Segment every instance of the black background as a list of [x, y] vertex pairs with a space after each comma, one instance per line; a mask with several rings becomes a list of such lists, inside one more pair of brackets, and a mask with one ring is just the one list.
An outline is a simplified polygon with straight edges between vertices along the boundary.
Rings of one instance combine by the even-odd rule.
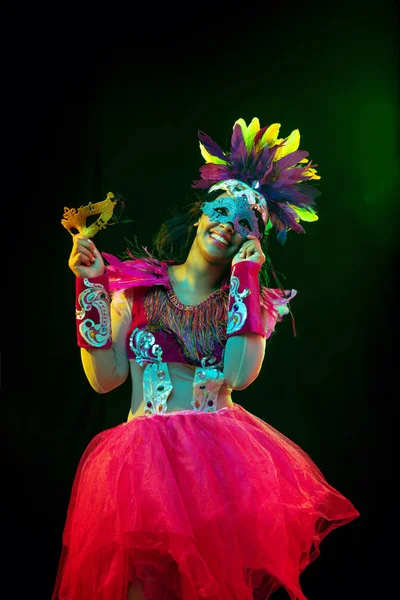
[[[13, 318], [23, 327], [13, 355], [4, 441], [11, 484], [3, 498], [6, 526], [10, 528], [9, 556], [22, 575], [19, 588], [38, 598], [51, 598], [70, 490], [77, 463], [88, 442], [98, 432], [125, 420], [129, 407], [130, 382], [103, 397], [95, 393], [85, 379], [76, 345], [74, 315], [74, 279], [67, 265], [72, 240], [60, 223], [64, 208], [103, 200], [108, 191], [119, 192], [126, 200], [125, 216], [134, 222], [111, 227], [95, 236], [99, 249], [117, 254], [125, 249], [125, 239], [135, 236], [148, 247], [171, 204], [186, 204], [201, 161], [196, 132], [200, 128], [222, 145], [227, 143], [235, 119], [258, 116], [262, 124], [282, 122], [282, 138], [298, 127], [302, 136], [300, 148], [309, 150], [321, 176], [320, 221], [305, 225], [307, 236], [291, 235], [283, 248], [271, 242], [271, 255], [276, 268], [285, 274], [287, 286], [299, 290], [292, 304], [298, 334], [294, 338], [290, 318], [277, 326], [277, 334], [268, 346], [262, 373], [253, 385], [233, 399], [287, 435], [311, 455], [332, 485], [350, 498], [361, 514], [356, 521], [332, 533], [321, 545], [322, 554], [301, 577], [307, 599], [384, 598], [391, 585], [390, 555], [387, 548], [395, 518], [395, 494], [389, 467], [392, 455], [393, 389], [397, 376], [391, 347], [396, 326], [394, 294], [397, 253], [393, 180], [388, 182], [387, 159], [377, 126], [382, 123], [390, 150], [398, 110], [387, 111], [378, 90], [392, 90], [391, 104], [397, 99], [395, 24], [394, 4], [382, 1], [378, 6], [305, 4], [243, 5], [137, 6], [121, 11], [107, 7], [43, 7], [24, 15], [24, 28], [15, 32], [8, 56], [12, 80], [22, 85], [11, 101], [17, 117], [9, 125], [18, 167], [12, 184], [18, 192], [27, 183], [22, 202], [26, 230], [22, 238], [11, 236], [23, 260], [25, 292], [21, 303], [10, 278], [6, 293], [14, 308], [5, 314], [5, 330], [13, 331]], [[364, 203], [372, 179], [381, 195], [374, 205]], [[358, 151], [370, 145], [369, 161], [365, 162]], [[11, 348], [14, 335], [5, 336]]]

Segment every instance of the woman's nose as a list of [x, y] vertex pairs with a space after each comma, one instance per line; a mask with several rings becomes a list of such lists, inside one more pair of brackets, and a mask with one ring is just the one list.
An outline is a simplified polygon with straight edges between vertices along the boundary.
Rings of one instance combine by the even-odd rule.
[[234, 227], [232, 222], [225, 222], [220, 224], [224, 230], [225, 229], [229, 230], [233, 233], [235, 232]]

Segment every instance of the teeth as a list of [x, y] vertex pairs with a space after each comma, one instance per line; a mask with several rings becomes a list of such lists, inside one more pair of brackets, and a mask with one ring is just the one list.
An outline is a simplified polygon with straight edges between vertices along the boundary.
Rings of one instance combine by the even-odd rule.
[[210, 236], [219, 241], [223, 243], [227, 246], [228, 244], [228, 242], [223, 238], [217, 234], [213, 233], [211, 233]]

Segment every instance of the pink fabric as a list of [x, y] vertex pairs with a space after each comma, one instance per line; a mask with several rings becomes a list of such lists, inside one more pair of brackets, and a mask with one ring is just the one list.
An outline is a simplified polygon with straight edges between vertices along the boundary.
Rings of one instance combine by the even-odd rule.
[[300, 573], [319, 555], [321, 542], [328, 533], [358, 517], [359, 513], [351, 503], [328, 483], [310, 457], [288, 438], [237, 404], [214, 413], [180, 412], [138, 418], [100, 433], [91, 441], [80, 462], [73, 487], [63, 539], [63, 552], [52, 600], [126, 600], [129, 582], [141, 582], [149, 599], [156, 600], [267, 600], [277, 588], [283, 586], [292, 600], [307, 600], [300, 586]]
[[288, 305], [293, 298], [297, 295], [297, 290], [294, 289], [290, 290], [286, 290], [267, 288], [265, 286], [261, 286], [261, 305], [267, 310], [267, 320], [266, 325], [267, 333], [266, 337], [269, 338], [275, 330], [276, 323], [281, 322], [283, 317], [289, 313], [289, 309]]
[[116, 257], [108, 253], [102, 252], [102, 255], [106, 260], [109, 263], [106, 268], [106, 272], [109, 277], [110, 291], [118, 291], [134, 287], [158, 285], [164, 285], [167, 289], [171, 289], [168, 274], [168, 262], [162, 262], [155, 259], [149, 255], [149, 259], [137, 259], [121, 261]]
[[[266, 332], [261, 319], [261, 305], [260, 288], [258, 277], [261, 265], [251, 261], [241, 261], [233, 266], [231, 270], [231, 280], [234, 284], [231, 288], [229, 299], [228, 330], [227, 337], [249, 333], [256, 333], [266, 338]], [[245, 315], [241, 314], [244, 307]]]

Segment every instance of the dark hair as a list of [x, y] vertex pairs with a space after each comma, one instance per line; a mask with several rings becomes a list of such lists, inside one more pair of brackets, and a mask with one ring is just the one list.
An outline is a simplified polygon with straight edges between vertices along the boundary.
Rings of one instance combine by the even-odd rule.
[[[174, 206], [169, 209], [171, 217], [164, 221], [152, 240], [153, 246], [152, 255], [159, 260], [166, 261], [173, 261], [179, 264], [184, 263], [187, 257], [196, 235], [196, 229], [193, 224], [202, 216], [201, 206], [205, 202], [211, 202], [221, 195], [221, 191], [217, 190], [211, 193], [203, 192], [197, 192], [195, 200], [184, 206]], [[258, 221], [258, 227], [263, 236], [261, 242], [261, 246], [265, 255], [268, 256], [268, 235], [265, 231], [265, 225], [259, 212], [255, 211]], [[267, 286], [269, 281], [268, 273], [269, 265], [268, 260], [263, 263], [259, 273], [259, 277], [260, 285]], [[143, 250], [128, 241], [130, 250], [132, 255], [138, 258], [142, 258], [147, 256]]]

